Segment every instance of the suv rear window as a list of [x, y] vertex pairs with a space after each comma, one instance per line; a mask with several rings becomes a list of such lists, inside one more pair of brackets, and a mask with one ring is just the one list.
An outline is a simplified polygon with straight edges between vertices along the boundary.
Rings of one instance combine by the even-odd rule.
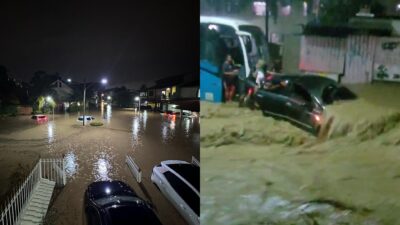
[[175, 171], [193, 186], [198, 192], [200, 188], [200, 168], [197, 166], [190, 164], [169, 164], [168, 166]]
[[335, 101], [342, 100], [349, 100], [356, 99], [357, 97], [355, 94], [345, 87], [341, 86], [337, 87], [332, 85], [325, 87], [322, 93], [322, 99], [325, 104], [331, 104]]
[[189, 206], [199, 217], [200, 205], [200, 197], [187, 185], [179, 178], [171, 172], [167, 170], [164, 174], [166, 178], [176, 192]]

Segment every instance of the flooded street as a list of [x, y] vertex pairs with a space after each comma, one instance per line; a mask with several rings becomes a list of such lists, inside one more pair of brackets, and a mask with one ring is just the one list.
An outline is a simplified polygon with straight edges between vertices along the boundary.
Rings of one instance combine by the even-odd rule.
[[[83, 127], [81, 122], [77, 121], [78, 114], [56, 115], [54, 122], [50, 114], [48, 123], [37, 125], [28, 117], [21, 117], [1, 119], [0, 124], [0, 169], [1, 195], [5, 194], [21, 173], [33, 166], [38, 158], [65, 157], [67, 180], [67, 184], [60, 192], [49, 210], [46, 220], [52, 224], [80, 224], [84, 221], [83, 206], [83, 196], [88, 184], [95, 181], [104, 180], [120, 180], [130, 185], [137, 193], [141, 197], [149, 201], [153, 204], [157, 214], [164, 225], [187, 224], [169, 202], [151, 182], [150, 177], [153, 167], [162, 161], [173, 159], [190, 161], [192, 156], [199, 158], [199, 119], [170, 118], [162, 116], [158, 113], [144, 111], [140, 113], [129, 110], [114, 110], [110, 107], [106, 107], [103, 112], [94, 112], [86, 113], [95, 117], [97, 121], [102, 121], [105, 125], [98, 127], [88, 125]], [[124, 161], [127, 155], [132, 156], [142, 170], [142, 182], [139, 186]], [[13, 127], [10, 132], [9, 126]]]
[[400, 224], [397, 214], [400, 210], [400, 166], [397, 162], [400, 158], [400, 105], [394, 96], [400, 95], [400, 88], [395, 85], [376, 84], [350, 87], [360, 95], [360, 100], [338, 103], [327, 108], [327, 115], [335, 118], [330, 131], [325, 139], [316, 138], [286, 122], [262, 116], [261, 112], [242, 108], [238, 108], [236, 104], [228, 104], [216, 105], [202, 102], [201, 109], [202, 126], [201, 141], [201, 158], [202, 162], [201, 185], [201, 220], [203, 224], [365, 224]]

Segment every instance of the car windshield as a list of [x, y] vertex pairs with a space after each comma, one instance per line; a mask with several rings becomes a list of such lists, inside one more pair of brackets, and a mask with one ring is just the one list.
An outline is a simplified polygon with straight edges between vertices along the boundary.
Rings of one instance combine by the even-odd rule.
[[175, 171], [187, 181], [198, 191], [199, 191], [200, 187], [200, 169], [199, 167], [192, 164], [169, 164], [168, 166]]
[[130, 196], [107, 196], [102, 198], [94, 200], [94, 202], [98, 205], [106, 205], [115, 202], [135, 202], [142, 201], [142, 200], [136, 197]]
[[357, 98], [357, 96], [351, 91], [347, 88], [343, 86], [335, 87], [337, 86], [330, 85], [325, 88], [324, 89], [322, 93], [322, 99], [325, 105], [326, 104], [331, 104], [336, 101], [345, 100], [352, 100]]
[[153, 211], [146, 206], [127, 206], [123, 205], [125, 206], [116, 206], [118, 207], [112, 206], [108, 208], [107, 209], [107, 210], [110, 222], [109, 224], [124, 225], [140, 224], [147, 225], [161, 225], [161, 223]]

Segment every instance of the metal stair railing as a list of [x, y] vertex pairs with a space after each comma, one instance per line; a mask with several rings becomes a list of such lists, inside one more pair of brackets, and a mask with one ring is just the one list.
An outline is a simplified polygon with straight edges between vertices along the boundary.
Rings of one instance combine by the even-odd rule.
[[12, 197], [6, 202], [5, 206], [1, 212], [0, 217], [0, 225], [12, 225], [17, 224], [24, 209], [27, 204], [32, 197], [32, 193], [35, 188], [41, 179], [47, 179], [55, 182], [57, 187], [65, 186], [66, 182], [66, 177], [64, 163], [64, 159], [39, 159], [39, 162], [36, 164], [31, 172], [14, 193]]

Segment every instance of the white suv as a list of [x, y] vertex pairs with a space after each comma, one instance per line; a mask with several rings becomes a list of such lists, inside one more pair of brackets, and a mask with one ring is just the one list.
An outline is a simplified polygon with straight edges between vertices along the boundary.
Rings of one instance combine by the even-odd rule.
[[166, 160], [168, 161], [163, 161], [158, 165], [154, 167], [151, 177], [152, 182], [158, 187], [163, 194], [175, 207], [190, 225], [199, 225], [200, 197], [199, 191], [200, 187], [200, 168], [198, 165], [178, 160]]

